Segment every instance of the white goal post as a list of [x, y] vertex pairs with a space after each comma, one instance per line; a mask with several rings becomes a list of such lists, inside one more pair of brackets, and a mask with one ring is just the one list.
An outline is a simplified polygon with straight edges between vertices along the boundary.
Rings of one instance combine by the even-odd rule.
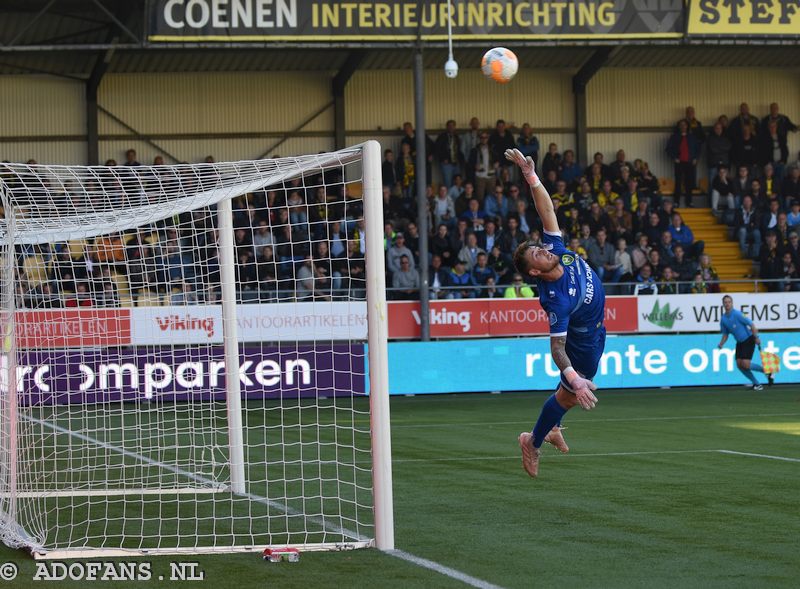
[[286, 545], [304, 550], [394, 548], [385, 279], [380, 144], [372, 141], [336, 152], [265, 160], [164, 166], [103, 167], [0, 164], [0, 337], [0, 541], [44, 559], [256, 551]]

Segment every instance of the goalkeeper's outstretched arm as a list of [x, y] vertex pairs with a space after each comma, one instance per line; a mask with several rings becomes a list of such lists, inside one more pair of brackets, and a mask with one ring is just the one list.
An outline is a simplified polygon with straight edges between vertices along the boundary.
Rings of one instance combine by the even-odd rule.
[[519, 166], [523, 176], [529, 185], [536, 209], [542, 221], [544, 230], [551, 233], [561, 233], [550, 195], [544, 187], [536, 174], [534, 162], [531, 157], [526, 157], [517, 149], [508, 149], [505, 153], [505, 157]]

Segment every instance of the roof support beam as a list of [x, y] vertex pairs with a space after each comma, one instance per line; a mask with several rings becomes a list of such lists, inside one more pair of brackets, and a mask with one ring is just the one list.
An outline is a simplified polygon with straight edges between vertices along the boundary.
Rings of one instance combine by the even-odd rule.
[[11, 47], [16, 45], [17, 43], [24, 35], [43, 15], [47, 13], [49, 9], [53, 6], [57, 0], [51, 0], [18, 32], [18, 33], [8, 44], [6, 47]]
[[599, 47], [573, 77], [572, 81], [575, 104], [576, 148], [576, 162], [589, 161], [588, 152], [587, 109], [586, 88], [589, 82], [620, 48], [616, 47]]
[[89, 165], [99, 165], [99, 117], [98, 90], [103, 77], [107, 70], [113, 55], [113, 50], [108, 50], [104, 56], [98, 59], [86, 83], [85, 90], [86, 123], [87, 133], [87, 161]]
[[334, 139], [335, 149], [341, 149], [345, 147], [346, 139], [345, 100], [345, 88], [347, 83], [363, 61], [366, 54], [366, 51], [358, 50], [349, 53], [344, 63], [332, 81], [332, 93], [334, 105]]

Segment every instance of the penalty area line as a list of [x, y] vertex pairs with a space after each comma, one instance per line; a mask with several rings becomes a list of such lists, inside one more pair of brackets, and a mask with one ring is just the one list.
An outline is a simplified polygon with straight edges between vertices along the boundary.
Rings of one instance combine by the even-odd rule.
[[780, 461], [796, 463], [800, 463], [800, 459], [796, 458], [778, 456], [754, 453], [743, 452], [728, 450], [721, 449], [716, 451], [719, 453], [731, 455], [767, 459]]
[[481, 589], [502, 589], [500, 586], [487, 582], [452, 568], [428, 559], [422, 558], [399, 549], [384, 551], [389, 555], [416, 565], [420, 567], [428, 569], [476, 588]]
[[[712, 453], [723, 452], [722, 450], [714, 449], [697, 449], [695, 450], [650, 451], [613, 452], [605, 453], [575, 453], [571, 452], [565, 455], [558, 453], [552, 454], [548, 453], [548, 457], [557, 457], [565, 459], [587, 457], [605, 457], [628, 456], [653, 455], [685, 454], [702, 453]], [[473, 461], [486, 461], [520, 459], [520, 454], [515, 455], [501, 456], [448, 457], [421, 459], [404, 459], [392, 460], [393, 464], [402, 463], [431, 462], [450, 462]]]

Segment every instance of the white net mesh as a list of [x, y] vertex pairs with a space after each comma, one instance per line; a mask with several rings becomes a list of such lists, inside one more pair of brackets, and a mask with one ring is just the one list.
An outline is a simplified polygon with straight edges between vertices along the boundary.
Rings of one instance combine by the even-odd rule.
[[[329, 154], [249, 162], [151, 167], [79, 167], [0, 164], [4, 208], [0, 227], [3, 313], [0, 318], [3, 336], [0, 418], [0, 528], [4, 543], [58, 554], [123, 550], [162, 552], [263, 549], [267, 545], [334, 547], [366, 545], [373, 536], [369, 409], [363, 341], [367, 339], [361, 148]], [[225, 265], [220, 236], [228, 199], [232, 199], [234, 269]], [[237, 331], [239, 366], [225, 370], [225, 335]], [[241, 430], [236, 426], [239, 410], [226, 394], [227, 375], [238, 381], [241, 397]], [[235, 309], [236, 326], [225, 326], [226, 309]], [[227, 299], [225, 284], [232, 284], [236, 304]], [[245, 467], [237, 475], [237, 455]]]

